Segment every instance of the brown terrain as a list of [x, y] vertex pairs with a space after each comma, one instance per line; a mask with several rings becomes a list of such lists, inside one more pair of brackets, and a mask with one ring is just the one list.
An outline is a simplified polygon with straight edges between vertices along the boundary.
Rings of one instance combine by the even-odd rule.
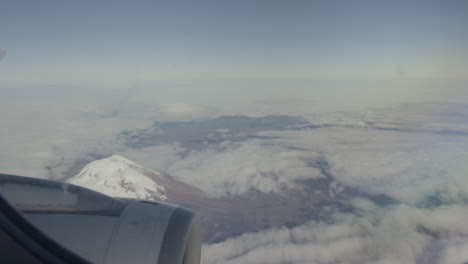
[[325, 219], [327, 206], [340, 206], [329, 195], [327, 189], [323, 190], [323, 184], [303, 184], [302, 188], [289, 193], [282, 194], [251, 192], [241, 196], [215, 197], [209, 197], [200, 190], [194, 187], [167, 176], [162, 176], [148, 171], [143, 173], [157, 182], [164, 187], [168, 198], [165, 202], [176, 204], [194, 210], [201, 215], [203, 226], [203, 241], [211, 243], [222, 241], [232, 236], [239, 235], [243, 233], [259, 231], [268, 228], [287, 226], [289, 227], [302, 224], [312, 219]]

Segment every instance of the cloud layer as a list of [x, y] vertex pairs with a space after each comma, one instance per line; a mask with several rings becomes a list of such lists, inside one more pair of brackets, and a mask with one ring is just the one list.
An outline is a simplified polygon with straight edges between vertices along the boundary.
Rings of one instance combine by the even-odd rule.
[[464, 220], [468, 212], [468, 207], [464, 205], [458, 205], [444, 206], [433, 209], [412, 208], [404, 205], [399, 205], [389, 208], [376, 208], [372, 210], [362, 210], [360, 216], [349, 214], [341, 214], [337, 213], [333, 215], [333, 222], [329, 223], [310, 222], [299, 227], [274, 229], [256, 233], [244, 234], [238, 237], [220, 243], [205, 246], [203, 263], [225, 263], [229, 264], [246, 263], [378, 263], [382, 264], [391, 263], [464, 263], [468, 257], [468, 228]]
[[[159, 166], [158, 170], [198, 187], [210, 196], [215, 197], [233, 195], [240, 195], [249, 191], [274, 192], [281, 192], [293, 188], [296, 180], [305, 179], [316, 179], [325, 177], [317, 168], [310, 167], [308, 162], [318, 158], [319, 154], [315, 152], [297, 150], [275, 145], [264, 145], [258, 140], [250, 140], [245, 142], [237, 143], [227, 142], [198, 151], [189, 151], [168, 146], [162, 146], [144, 149], [146, 158], [136, 153], [140, 151], [133, 151], [123, 152], [124, 156], [137, 160], [150, 168]], [[148, 153], [160, 153], [157, 157], [163, 156], [167, 163], [155, 165], [152, 160], [159, 159]], [[166, 151], [164, 155], [160, 154]]]
[[295, 146], [323, 153], [331, 165], [330, 173], [339, 183], [375, 194], [384, 194], [400, 201], [414, 204], [423, 203], [427, 199], [434, 196], [442, 202], [468, 201], [468, 181], [465, 176], [468, 166], [463, 160], [468, 159], [468, 139], [464, 136], [457, 136], [429, 133], [422, 133], [395, 131], [386, 131], [362, 128], [346, 128], [336, 127], [320, 129], [311, 131], [267, 132], [261, 134], [265, 136], [277, 137], [276, 142], [291, 146]]
[[[212, 197], [226, 197], [245, 194], [250, 191], [284, 193], [297, 187], [301, 180], [331, 177], [334, 184], [323, 187], [334, 193], [351, 189], [371, 195], [382, 195], [392, 200], [390, 206], [362, 196], [358, 198], [348, 194], [347, 201], [355, 211], [346, 212], [331, 208], [328, 221], [311, 222], [295, 227], [271, 229], [241, 235], [216, 244], [204, 246], [204, 263], [463, 263], [468, 261], [468, 231], [466, 224], [468, 193], [468, 162], [468, 147], [466, 106], [462, 104], [439, 104], [407, 105], [390, 109], [372, 110], [356, 113], [337, 113], [306, 116], [313, 125], [303, 130], [265, 131], [234, 141], [222, 130], [227, 137], [215, 142], [197, 142], [198, 148], [192, 149], [177, 142], [156, 142], [151, 147], [131, 148], [118, 138], [122, 130], [151, 127], [158, 116], [162, 121], [198, 118], [206, 115], [205, 108], [183, 103], [136, 105], [120, 100], [116, 110], [115, 100], [103, 101], [87, 98], [74, 103], [75, 98], [49, 100], [33, 98], [23, 101], [28, 107], [6, 99], [0, 100], [1, 138], [0, 168], [2, 172], [41, 177], [62, 177], [80, 160], [89, 160], [118, 153], [146, 167], [172, 176], [198, 187]], [[147, 114], [139, 118], [142, 109], [148, 109]], [[321, 162], [327, 163], [325, 168], [316, 165]]]

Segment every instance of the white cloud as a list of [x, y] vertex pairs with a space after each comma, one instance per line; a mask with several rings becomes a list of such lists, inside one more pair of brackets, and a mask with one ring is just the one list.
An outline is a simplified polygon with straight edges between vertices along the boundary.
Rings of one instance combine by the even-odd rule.
[[[464, 124], [451, 123], [446, 117], [445, 122], [430, 123], [430, 113], [417, 113], [400, 111], [393, 119], [403, 121], [398, 124], [382, 116], [378, 117], [379, 125], [392, 126], [392, 130], [376, 130], [373, 125], [359, 123], [360, 118], [345, 124], [353, 127], [328, 127], [306, 131], [287, 131], [263, 132], [258, 135], [274, 137], [272, 144], [300, 148], [320, 153], [329, 161], [331, 175], [341, 184], [357, 188], [368, 193], [388, 195], [398, 201], [396, 205], [384, 207], [364, 198], [357, 198], [350, 201], [356, 210], [356, 214], [334, 213], [332, 222], [312, 222], [293, 228], [272, 229], [257, 233], [244, 234], [217, 244], [204, 245], [204, 263], [390, 263], [468, 263], [468, 228], [466, 224], [468, 192], [468, 180], [465, 175], [468, 170], [468, 137], [439, 132], [449, 129], [463, 132]], [[444, 113], [439, 113], [440, 120], [444, 119]], [[410, 120], [420, 120], [418, 124]]]
[[[203, 150], [187, 150], [176, 144], [155, 146], [141, 149], [128, 149], [115, 138], [122, 130], [150, 126], [154, 119], [169, 120], [182, 120], [202, 117], [207, 113], [203, 107], [182, 103], [157, 103], [128, 107], [114, 115], [111, 99], [111, 107], [101, 106], [99, 99], [82, 100], [72, 99], [11, 101], [3, 98], [0, 103], [1, 140], [0, 167], [2, 172], [39, 177], [50, 177], [47, 165], [56, 176], [60, 176], [79, 159], [91, 154], [109, 155], [119, 153], [147, 167], [179, 178], [200, 188], [211, 196], [240, 195], [250, 190], [269, 192], [281, 192], [295, 187], [295, 182], [300, 179], [324, 177], [319, 170], [308, 166], [311, 160], [326, 159], [330, 166], [329, 171], [340, 185], [354, 187], [368, 193], [387, 195], [399, 201], [393, 207], [382, 207], [364, 198], [350, 200], [358, 214], [333, 214], [333, 223], [313, 222], [294, 228], [273, 229], [258, 233], [245, 234], [218, 244], [204, 246], [204, 263], [453, 263], [468, 262], [468, 231], [466, 225], [468, 190], [468, 162], [468, 137], [462, 135], [466, 129], [465, 107], [456, 105], [457, 109], [441, 106], [436, 114], [424, 108], [387, 109], [375, 112], [317, 115], [316, 124], [339, 125], [304, 131], [291, 131], [263, 132], [258, 135], [272, 137], [236, 143], [227, 141], [221, 144], [209, 145]], [[151, 106], [143, 117], [137, 115], [147, 106]]]
[[71, 89], [67, 87], [49, 87], [21, 88], [11, 91], [2, 86], [2, 97], [0, 97], [0, 149], [0, 172], [42, 178], [60, 178], [73, 175], [63, 175], [74, 165], [77, 160], [99, 156], [109, 156], [126, 148], [119, 142], [118, 135], [124, 130], [131, 130], [150, 127], [156, 121], [180, 120], [203, 117], [207, 112], [204, 107], [183, 103], [164, 103], [156, 102], [139, 94], [139, 90], [98, 89], [91, 93], [85, 89], [83, 93], [77, 92], [69, 94], [61, 89]]
[[428, 209], [414, 208], [403, 205], [399, 205], [386, 209], [379, 208], [365, 212], [362, 217], [349, 214], [337, 214], [333, 216], [334, 224], [312, 222], [293, 228], [272, 229], [257, 233], [244, 234], [217, 244], [205, 245], [203, 249], [203, 262], [208, 264], [221, 263], [233, 264], [238, 263], [380, 263], [461, 263], [468, 261], [468, 256], [461, 250], [466, 248], [468, 240], [468, 227], [465, 223], [465, 218], [468, 213], [468, 207], [459, 205], [445, 206], [434, 209]]
[[330, 172], [341, 184], [358, 188], [363, 191], [378, 194], [385, 194], [403, 202], [420, 203], [431, 195], [437, 194], [438, 198], [446, 202], [453, 201], [460, 201], [468, 198], [468, 181], [465, 176], [468, 166], [464, 160], [468, 160], [468, 137], [429, 133], [424, 133], [393, 131], [386, 131], [362, 128], [336, 127], [328, 127], [307, 131], [263, 132], [259, 135], [276, 137], [275, 142], [287, 146], [295, 146], [322, 153], [331, 165]]
[[83, 110], [100, 106], [99, 100], [81, 97], [64, 97], [59, 100], [55, 98], [39, 97], [30, 98], [26, 95], [21, 95], [20, 98], [1, 98], [0, 103], [0, 120], [1, 124], [0, 133], [1, 140], [0, 145], [0, 172], [41, 178], [62, 177], [64, 172], [72, 166], [76, 160], [91, 154], [109, 155], [118, 151], [121, 147], [116, 139], [118, 134], [125, 129], [143, 127], [147, 126], [153, 122], [151, 121], [119, 117], [120, 116], [105, 118], [93, 115], [83, 114]]
[[187, 150], [176, 144], [167, 144], [161, 145], [148, 147], [140, 149], [127, 149], [118, 153], [123, 156], [142, 165], [143, 167], [164, 173], [174, 164], [178, 162], [182, 157], [183, 153]]
[[440, 263], [454, 264], [459, 263], [466, 263], [468, 259], [468, 239], [465, 237], [458, 237], [460, 238], [448, 239], [444, 239], [440, 241], [441, 253], [438, 259], [439, 264]]
[[[278, 131], [262, 132], [257, 135], [268, 137], [241, 143], [231, 143], [227, 141], [222, 145], [212, 146], [200, 151], [190, 151], [176, 147], [161, 146], [139, 150], [130, 150], [123, 154], [155, 170], [159, 170], [193, 184], [216, 196], [225, 195], [229, 193], [240, 194], [251, 188], [263, 191], [280, 191], [293, 185], [295, 180], [320, 176], [317, 170], [307, 166], [306, 162], [321, 157], [328, 161], [330, 174], [342, 185], [358, 188], [363, 191], [374, 194], [383, 194], [408, 204], [416, 204], [427, 203], [429, 198], [437, 202], [448, 203], [468, 200], [468, 181], [465, 176], [468, 166], [468, 137], [433, 132], [453, 128], [453, 124], [447, 121], [448, 125], [432, 130], [417, 131], [411, 127], [420, 126], [426, 129], [429, 125], [419, 125], [409, 121], [416, 118], [423, 124], [431, 124], [431, 112], [423, 105], [423, 109], [406, 106], [402, 109], [390, 111], [388, 120], [383, 114], [372, 117], [374, 122], [395, 124], [398, 115], [403, 116], [398, 128], [406, 131], [378, 130], [373, 127], [327, 127], [302, 131]], [[438, 105], [437, 118], [441, 118], [456, 110]], [[371, 114], [367, 113], [364, 118], [370, 119]], [[405, 114], [404, 108], [410, 113]]]
[[[227, 142], [202, 150], [185, 152], [186, 150], [177, 147], [163, 146], [142, 149], [143, 155], [137, 153], [141, 151], [128, 151], [121, 154], [146, 166], [178, 178], [199, 188], [211, 196], [239, 195], [251, 190], [256, 190], [264, 192], [280, 192], [295, 187], [295, 181], [301, 179], [315, 179], [323, 177], [318, 169], [310, 167], [308, 162], [320, 156], [317, 152], [304, 151], [273, 145], [264, 145], [258, 140], [252, 140], [240, 143]], [[142, 156], [153, 157], [155, 158], [149, 159]], [[161, 157], [164, 162], [157, 161]], [[151, 159], [158, 163], [152, 164]]]

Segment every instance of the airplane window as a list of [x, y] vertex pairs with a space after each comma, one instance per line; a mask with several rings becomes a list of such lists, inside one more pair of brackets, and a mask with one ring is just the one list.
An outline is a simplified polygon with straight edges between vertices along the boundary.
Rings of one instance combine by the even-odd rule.
[[[16, 209], [17, 216], [66, 253], [92, 263], [254, 263], [468, 263], [468, 177], [468, 14], [467, 1], [319, 1], [204, 1], [48, 1], [9, 1], [0, 3], [0, 196]], [[38, 255], [25, 246], [0, 222], [1, 253], [9, 263], [31, 262]]]

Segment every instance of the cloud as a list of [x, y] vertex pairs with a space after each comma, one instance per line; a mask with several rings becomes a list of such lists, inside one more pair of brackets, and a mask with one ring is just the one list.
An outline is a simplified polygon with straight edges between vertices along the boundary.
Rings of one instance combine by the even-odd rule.
[[442, 241], [440, 246], [441, 250], [441, 254], [440, 254], [438, 259], [440, 263], [466, 263], [468, 259], [468, 239], [463, 237], [459, 237], [461, 238], [456, 238], [449, 240]]
[[455, 136], [433, 133], [424, 133], [397, 131], [388, 131], [365, 128], [335, 127], [327, 127], [306, 131], [262, 132], [258, 135], [272, 137], [276, 143], [322, 153], [330, 165], [330, 174], [340, 183], [346, 186], [357, 188], [363, 191], [375, 194], [384, 194], [403, 202], [412, 203], [423, 203], [430, 199], [437, 199], [441, 202], [463, 201], [468, 200], [468, 180], [465, 176], [468, 166], [463, 160], [468, 159], [468, 138], [464, 136]]
[[[341, 185], [354, 188], [375, 195], [386, 195], [402, 203], [427, 206], [436, 203], [444, 204], [468, 201], [468, 181], [465, 176], [468, 166], [464, 160], [468, 160], [468, 137], [437, 132], [444, 129], [463, 128], [465, 117], [456, 113], [466, 108], [459, 105], [454, 107], [438, 104], [423, 104], [422, 106], [406, 105], [396, 109], [367, 111], [363, 114], [348, 114], [337, 118], [338, 114], [328, 121], [329, 126], [299, 131], [269, 131], [256, 133], [262, 138], [235, 143], [227, 141], [221, 144], [205, 143], [203, 150], [190, 150], [175, 146], [169, 147], [144, 148], [140, 150], [129, 150], [122, 154], [155, 170], [161, 171], [195, 185], [214, 196], [221, 196], [229, 194], [242, 194], [249, 190], [269, 191], [280, 192], [294, 186], [295, 181], [299, 179], [322, 177], [321, 173], [309, 166], [308, 162], [323, 159], [329, 164], [328, 173]], [[399, 129], [383, 130], [374, 124], [392, 124]], [[451, 119], [443, 116], [459, 116]], [[165, 160], [171, 160], [166, 164], [160, 164]], [[446, 123], [437, 121], [443, 119]]]
[[[468, 213], [468, 181], [466, 177], [468, 152], [468, 138], [462, 134], [439, 133], [441, 129], [465, 129], [464, 116], [457, 115], [453, 108], [448, 107], [436, 114], [406, 107], [406, 111], [401, 109], [389, 112], [388, 116], [382, 115], [372, 117], [373, 123], [362, 122], [362, 116], [354, 119], [341, 119], [334, 115], [334, 119], [339, 121], [341, 125], [301, 131], [279, 131], [259, 132], [259, 136], [269, 137], [273, 144], [321, 153], [330, 165], [329, 173], [339, 184], [377, 195], [384, 194], [396, 200], [393, 205], [385, 205], [362, 197], [349, 200], [354, 209], [353, 213], [334, 212], [326, 222], [314, 221], [292, 228], [269, 229], [256, 233], [244, 234], [216, 244], [205, 245], [203, 249], [204, 263], [351, 263], [468, 263], [468, 227], [465, 220]], [[381, 124], [399, 128], [387, 130], [380, 129]], [[456, 115], [456, 121], [449, 119]], [[444, 119], [444, 110], [448, 117]], [[412, 118], [419, 122], [411, 122]]]
[[131, 130], [151, 127], [154, 121], [162, 121], [201, 117], [206, 112], [203, 107], [199, 107], [188, 104], [163, 104], [144, 97], [139, 90], [127, 89], [108, 89], [102, 88], [93, 90], [88, 87], [82, 91], [78, 92], [69, 87], [42, 86], [38, 85], [34, 87], [16, 87], [12, 90], [6, 85], [2, 85], [0, 89], [2, 93], [0, 100], [0, 120], [1, 124], [0, 135], [1, 139], [0, 144], [0, 172], [42, 178], [62, 179], [71, 176], [78, 171], [73, 171], [77, 164], [82, 165], [104, 156], [109, 156], [117, 152], [125, 150], [118, 137], [123, 130]]
[[13, 95], [0, 98], [0, 118], [1, 124], [0, 135], [1, 139], [0, 144], [1, 149], [0, 156], [0, 172], [42, 178], [62, 178], [66, 172], [74, 165], [76, 161], [94, 155], [110, 155], [122, 149], [116, 137], [124, 129], [150, 126], [152, 121], [134, 119], [122, 117], [104, 118], [96, 116], [82, 114], [82, 110], [100, 106], [99, 99], [76, 96], [61, 97], [59, 100], [52, 96], [35, 96], [24, 94]]
[[173, 146], [162, 146], [143, 149], [146, 157], [154, 157], [155, 161], [164, 156], [162, 160], [168, 160], [164, 165], [159, 162], [158, 167], [151, 160], [146, 159], [136, 151], [128, 151], [121, 154], [151, 168], [178, 178], [199, 188], [211, 196], [240, 195], [249, 191], [274, 192], [281, 192], [293, 188], [296, 180], [305, 179], [316, 179], [324, 177], [318, 169], [310, 166], [309, 161], [319, 158], [320, 154], [315, 152], [298, 150], [276, 145], [265, 145], [259, 140], [250, 140], [240, 143], [226, 141], [199, 151], [191, 151]]
[[242, 263], [372, 263], [460, 263], [468, 261], [468, 255], [462, 250], [466, 248], [468, 241], [468, 228], [464, 220], [468, 211], [468, 207], [461, 205], [444, 206], [434, 209], [414, 208], [404, 205], [399, 205], [389, 208], [378, 208], [374, 210], [362, 212], [361, 216], [350, 214], [333, 214], [333, 223], [310, 222], [294, 228], [287, 228], [273, 229], [255, 233], [244, 234], [217, 244], [205, 245], [203, 249], [203, 262], [208, 264], [221, 263], [233, 264]]
[[[257, 138], [238, 142], [201, 142], [196, 150], [183, 147], [176, 142], [133, 150], [118, 140], [121, 130], [150, 127], [157, 118], [164, 120], [179, 120], [197, 118], [205, 114], [204, 108], [187, 104], [153, 103], [127, 106], [116, 114], [109, 115], [114, 108], [103, 106], [101, 98], [71, 98], [49, 99], [42, 97], [18, 101], [0, 98], [1, 141], [0, 168], [3, 172], [40, 177], [61, 177], [80, 159], [92, 159], [99, 155], [106, 156], [118, 153], [148, 168], [176, 177], [201, 189], [211, 196], [241, 195], [250, 191], [282, 193], [295, 188], [299, 180], [324, 178], [323, 172], [311, 166], [311, 161], [324, 160], [328, 165], [327, 172], [339, 185], [329, 185], [336, 192], [342, 186], [356, 188], [365, 193], [390, 196], [396, 203], [386, 206], [362, 197], [348, 200], [354, 209], [354, 213], [334, 212], [328, 222], [312, 222], [292, 228], [271, 229], [255, 233], [244, 234], [217, 244], [204, 245], [204, 263], [435, 263], [462, 263], [468, 261], [468, 233], [466, 224], [468, 193], [468, 163], [468, 139], [466, 135], [468, 119], [464, 114], [467, 106], [430, 104], [422, 107], [408, 106], [393, 109], [375, 110], [358, 113], [334, 113], [309, 117], [313, 123], [324, 127], [300, 131], [271, 131], [256, 133]], [[149, 114], [138, 116], [142, 109], [148, 109]]]

